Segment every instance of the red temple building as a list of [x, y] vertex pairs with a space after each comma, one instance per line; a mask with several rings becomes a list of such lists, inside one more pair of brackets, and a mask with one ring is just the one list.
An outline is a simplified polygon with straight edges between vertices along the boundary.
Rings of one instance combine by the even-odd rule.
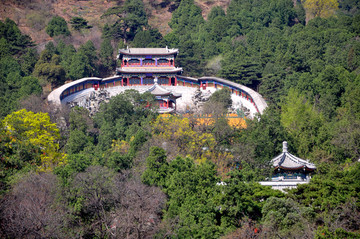
[[178, 49], [171, 49], [167, 48], [133, 48], [121, 49], [119, 50], [118, 61], [119, 68], [117, 68], [117, 75], [121, 77], [121, 86], [144, 86], [149, 85], [150, 87], [145, 90], [154, 95], [159, 105], [159, 113], [168, 113], [176, 110], [176, 99], [182, 96], [180, 94], [174, 93], [160, 86], [162, 85], [173, 86], [177, 86], [177, 76], [182, 73], [182, 68], [175, 67], [175, 58], [178, 53]]
[[182, 68], [175, 67], [175, 58], [178, 53], [178, 49], [171, 49], [167, 48], [135, 48], [119, 49], [118, 62], [117, 75], [122, 77], [121, 86], [134, 85], [153, 85], [156, 78], [159, 85], [168, 85], [177, 86], [177, 75], [182, 74]]

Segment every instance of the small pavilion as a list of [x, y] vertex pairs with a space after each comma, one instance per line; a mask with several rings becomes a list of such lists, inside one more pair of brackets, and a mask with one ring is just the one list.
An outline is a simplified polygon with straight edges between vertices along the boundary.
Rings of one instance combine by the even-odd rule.
[[287, 142], [285, 140], [283, 143], [283, 149], [282, 153], [271, 160], [271, 163], [274, 169], [273, 174], [271, 181], [267, 181], [259, 182], [261, 185], [272, 186], [273, 189], [277, 189], [282, 190], [286, 188], [296, 188], [298, 184], [302, 184], [307, 183], [310, 181], [312, 173], [316, 170], [316, 166], [308, 161], [295, 156], [288, 152]]
[[305, 160], [295, 156], [288, 152], [287, 143], [285, 140], [283, 143], [283, 152], [279, 155], [271, 160], [272, 164], [274, 168], [274, 174], [272, 178], [273, 181], [296, 180], [304, 181], [305, 180], [309, 180], [311, 176], [311, 173], [315, 171], [316, 167], [313, 163], [311, 163], [307, 160]]
[[170, 113], [176, 111], [176, 99], [181, 97], [183, 95], [182, 94], [170, 91], [161, 86], [157, 83], [157, 78], [154, 79], [154, 84], [147, 89], [146, 88], [145, 92], [149, 92], [153, 95], [154, 95], [156, 100], [159, 107], [158, 112], [161, 113]]

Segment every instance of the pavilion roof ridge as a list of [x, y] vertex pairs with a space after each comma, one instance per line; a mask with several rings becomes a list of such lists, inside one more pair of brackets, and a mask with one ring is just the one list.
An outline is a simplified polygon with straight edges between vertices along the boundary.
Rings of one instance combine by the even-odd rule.
[[144, 55], [152, 55], [150, 54], [157, 55], [163, 55], [176, 54], [178, 53], [178, 49], [172, 48], [170, 49], [166, 47], [167, 48], [135, 48], [119, 49], [119, 53], [121, 54], [125, 54]]
[[122, 68], [117, 68], [117, 71], [120, 72], [156, 72], [164, 72], [164, 73], [168, 72], [170, 73], [179, 72], [183, 70], [181, 67], [120, 67]]
[[271, 164], [272, 163], [274, 167], [295, 168], [306, 167], [310, 169], [316, 169], [316, 168], [315, 164], [312, 163], [307, 160], [302, 159], [292, 154], [287, 151], [287, 143], [285, 140], [283, 143], [283, 152], [271, 160]]
[[171, 95], [171, 94], [175, 96], [176, 97], [181, 97], [182, 95], [181, 93], [177, 93], [172, 91], [165, 88], [160, 85], [155, 81], [153, 85], [152, 85], [143, 91], [146, 92], [150, 92], [151, 94], [158, 95]]

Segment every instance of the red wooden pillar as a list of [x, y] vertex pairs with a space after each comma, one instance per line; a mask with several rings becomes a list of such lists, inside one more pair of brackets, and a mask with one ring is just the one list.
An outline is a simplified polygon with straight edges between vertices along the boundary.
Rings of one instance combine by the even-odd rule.
[[175, 75], [175, 86], [177, 86], [177, 77]]
[[171, 77], [169, 77], [169, 81], [168, 84], [170, 87], [171, 83]]
[[123, 86], [123, 77], [121, 80], [121, 86]]

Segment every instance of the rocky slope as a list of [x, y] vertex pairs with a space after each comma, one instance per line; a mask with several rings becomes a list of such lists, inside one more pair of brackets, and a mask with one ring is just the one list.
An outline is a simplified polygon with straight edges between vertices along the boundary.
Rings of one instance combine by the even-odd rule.
[[[88, 40], [92, 40], [99, 47], [102, 26], [106, 23], [110, 23], [115, 19], [100, 19], [100, 16], [109, 8], [114, 6], [121, 1], [99, 0], [84, 1], [70, 0], [0, 0], [0, 20], [4, 20], [8, 17], [16, 22], [23, 33], [30, 35], [34, 42], [41, 48], [49, 41], [53, 39], [45, 33], [45, 26], [53, 16], [57, 15], [63, 17], [67, 21], [76, 16], [80, 16], [89, 21], [89, 25], [93, 25], [93, 28], [80, 32], [72, 32], [72, 36], [63, 40], [78, 46]], [[168, 24], [171, 18], [171, 3], [165, 6], [161, 4], [162, 0], [143, 0], [145, 5], [149, 20], [149, 24], [153, 27], [158, 28], [163, 35], [171, 31]], [[205, 19], [213, 6], [220, 6], [226, 9], [231, 0], [196, 0], [196, 4], [200, 6], [203, 11], [203, 15]]]

